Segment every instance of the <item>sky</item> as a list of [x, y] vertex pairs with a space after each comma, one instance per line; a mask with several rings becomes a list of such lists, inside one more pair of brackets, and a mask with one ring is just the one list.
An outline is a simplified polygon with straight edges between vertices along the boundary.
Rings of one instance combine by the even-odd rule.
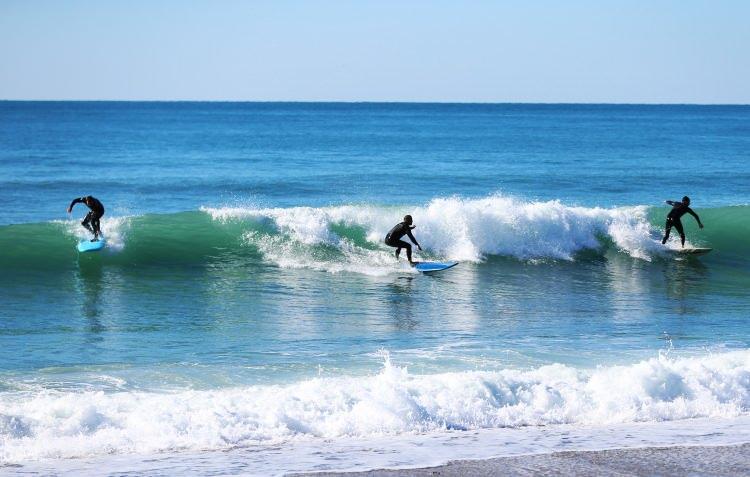
[[183, 0], [73, 1], [0, 0], [0, 99], [316, 101], [515, 102], [554, 103], [673, 103], [750, 104], [750, 1], [641, 0], [475, 1], [342, 0], [334, 1], [197, 1]]

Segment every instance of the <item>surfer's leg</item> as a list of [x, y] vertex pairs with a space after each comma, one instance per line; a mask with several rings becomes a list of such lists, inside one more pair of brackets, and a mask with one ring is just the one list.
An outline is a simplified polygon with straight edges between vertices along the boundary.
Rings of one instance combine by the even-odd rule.
[[666, 244], [667, 241], [670, 235], [670, 233], [672, 226], [672, 221], [669, 219], [667, 219], [665, 227], [665, 233], [664, 237], [662, 241], [662, 244]]
[[681, 243], [682, 247], [684, 247], [685, 241], [685, 236], [683, 227], [680, 220], [679, 219], [674, 221], [674, 226], [675, 228], [679, 234], [681, 239]]
[[397, 260], [398, 259], [400, 254], [401, 248], [401, 244], [399, 243], [400, 241], [395, 242], [386, 240], [385, 243], [387, 245], [396, 248], [395, 252], [395, 256]]
[[402, 248], [406, 249], [407, 253], [407, 257], [410, 263], [411, 261], [411, 244], [408, 243], [402, 240], [398, 240], [398, 241], [392, 243], [391, 246], [397, 247], [396, 254], [396, 258], [398, 258], [400, 254], [400, 252]]
[[412, 263], [412, 249], [411, 244], [408, 243], [404, 241], [399, 241], [401, 242], [401, 246], [406, 249], [407, 256], [409, 263]]
[[94, 238], [92, 241], [97, 241], [100, 234], [101, 234], [100, 227], [100, 218], [97, 214], [97, 216], [92, 217], [91, 222], [93, 228]]
[[81, 224], [83, 226], [88, 230], [93, 233], [96, 233], [90, 224], [92, 220], [93, 216], [93, 212], [88, 212]]
[[386, 242], [386, 245], [391, 246], [396, 248], [395, 255], [398, 260], [402, 248], [407, 249], [407, 256], [411, 263], [411, 245], [403, 240], [396, 240], [398, 241]]

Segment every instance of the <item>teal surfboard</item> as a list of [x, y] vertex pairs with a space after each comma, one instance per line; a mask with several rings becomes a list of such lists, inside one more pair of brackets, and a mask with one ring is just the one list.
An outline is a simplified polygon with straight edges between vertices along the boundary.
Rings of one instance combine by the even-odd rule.
[[445, 270], [453, 267], [460, 262], [419, 262], [415, 265], [415, 269], [423, 273], [434, 272]]
[[106, 246], [106, 242], [102, 237], [100, 240], [93, 242], [89, 240], [84, 240], [80, 241], [77, 245], [77, 250], [82, 253], [88, 252], [92, 252], [101, 250]]

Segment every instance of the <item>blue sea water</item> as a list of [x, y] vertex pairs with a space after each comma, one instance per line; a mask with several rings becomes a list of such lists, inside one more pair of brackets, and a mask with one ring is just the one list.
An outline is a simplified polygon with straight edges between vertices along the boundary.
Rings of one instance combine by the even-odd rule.
[[[154, 454], [184, 472], [205, 473], [205, 455], [220, 469], [230, 458], [245, 473], [419, 465], [435, 462], [413, 450], [427, 447], [444, 459], [502, 453], [498, 448], [466, 454], [473, 442], [506, 439], [505, 453], [557, 450], [548, 436], [576, 432], [580, 447], [682, 443], [686, 428], [703, 429], [717, 442], [737, 441], [736, 430], [750, 412], [750, 259], [750, 106], [258, 103], [0, 102], [0, 400], [0, 465], [42, 472], [98, 473], [107, 464], [153, 472]], [[424, 259], [461, 261], [457, 267], [439, 274], [419, 275], [382, 243], [384, 234], [407, 213], [413, 215]], [[678, 238], [660, 245], [667, 200], [677, 200], [687, 193], [706, 228], [684, 216], [689, 245], [715, 248], [702, 257], [677, 256]], [[78, 223], [86, 208], [79, 204], [70, 218], [65, 211], [72, 198], [91, 193], [107, 207], [102, 224], [108, 244], [104, 252], [78, 255], [75, 243], [89, 235]], [[369, 460], [362, 448], [396, 445], [391, 461]], [[530, 428], [548, 440], [534, 448]], [[445, 443], [452, 438], [465, 442], [460, 451]], [[620, 437], [601, 436], [609, 428], [622, 429]], [[338, 448], [335, 460], [322, 451]]]

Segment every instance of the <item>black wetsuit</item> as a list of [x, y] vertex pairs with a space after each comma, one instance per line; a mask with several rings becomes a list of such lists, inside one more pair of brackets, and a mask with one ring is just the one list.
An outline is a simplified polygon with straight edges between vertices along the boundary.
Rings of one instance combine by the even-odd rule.
[[71, 210], [76, 203], [83, 203], [88, 206], [90, 210], [85, 217], [81, 224], [94, 234], [94, 238], [97, 239], [101, 233], [100, 226], [100, 218], [104, 215], [105, 211], [102, 203], [97, 199], [92, 196], [87, 196], [92, 205], [86, 204], [86, 197], [75, 198], [70, 205]]
[[680, 235], [682, 245], [684, 245], [685, 237], [683, 226], [681, 222], [681, 217], [687, 213], [691, 214], [700, 225], [701, 223], [699, 217], [690, 207], [681, 202], [675, 201], [667, 201], [668, 204], [673, 206], [672, 210], [669, 213], [666, 220], [665, 235], [661, 244], [665, 244], [670, 235], [671, 228], [674, 227]]
[[410, 263], [412, 261], [412, 246], [407, 242], [400, 239], [406, 234], [415, 245], [420, 246], [414, 237], [411, 232], [412, 227], [405, 222], [401, 222], [393, 227], [387, 234], [385, 238], [385, 244], [396, 248], [396, 257], [398, 258], [401, 248], [405, 248], [407, 252], [407, 257]]

